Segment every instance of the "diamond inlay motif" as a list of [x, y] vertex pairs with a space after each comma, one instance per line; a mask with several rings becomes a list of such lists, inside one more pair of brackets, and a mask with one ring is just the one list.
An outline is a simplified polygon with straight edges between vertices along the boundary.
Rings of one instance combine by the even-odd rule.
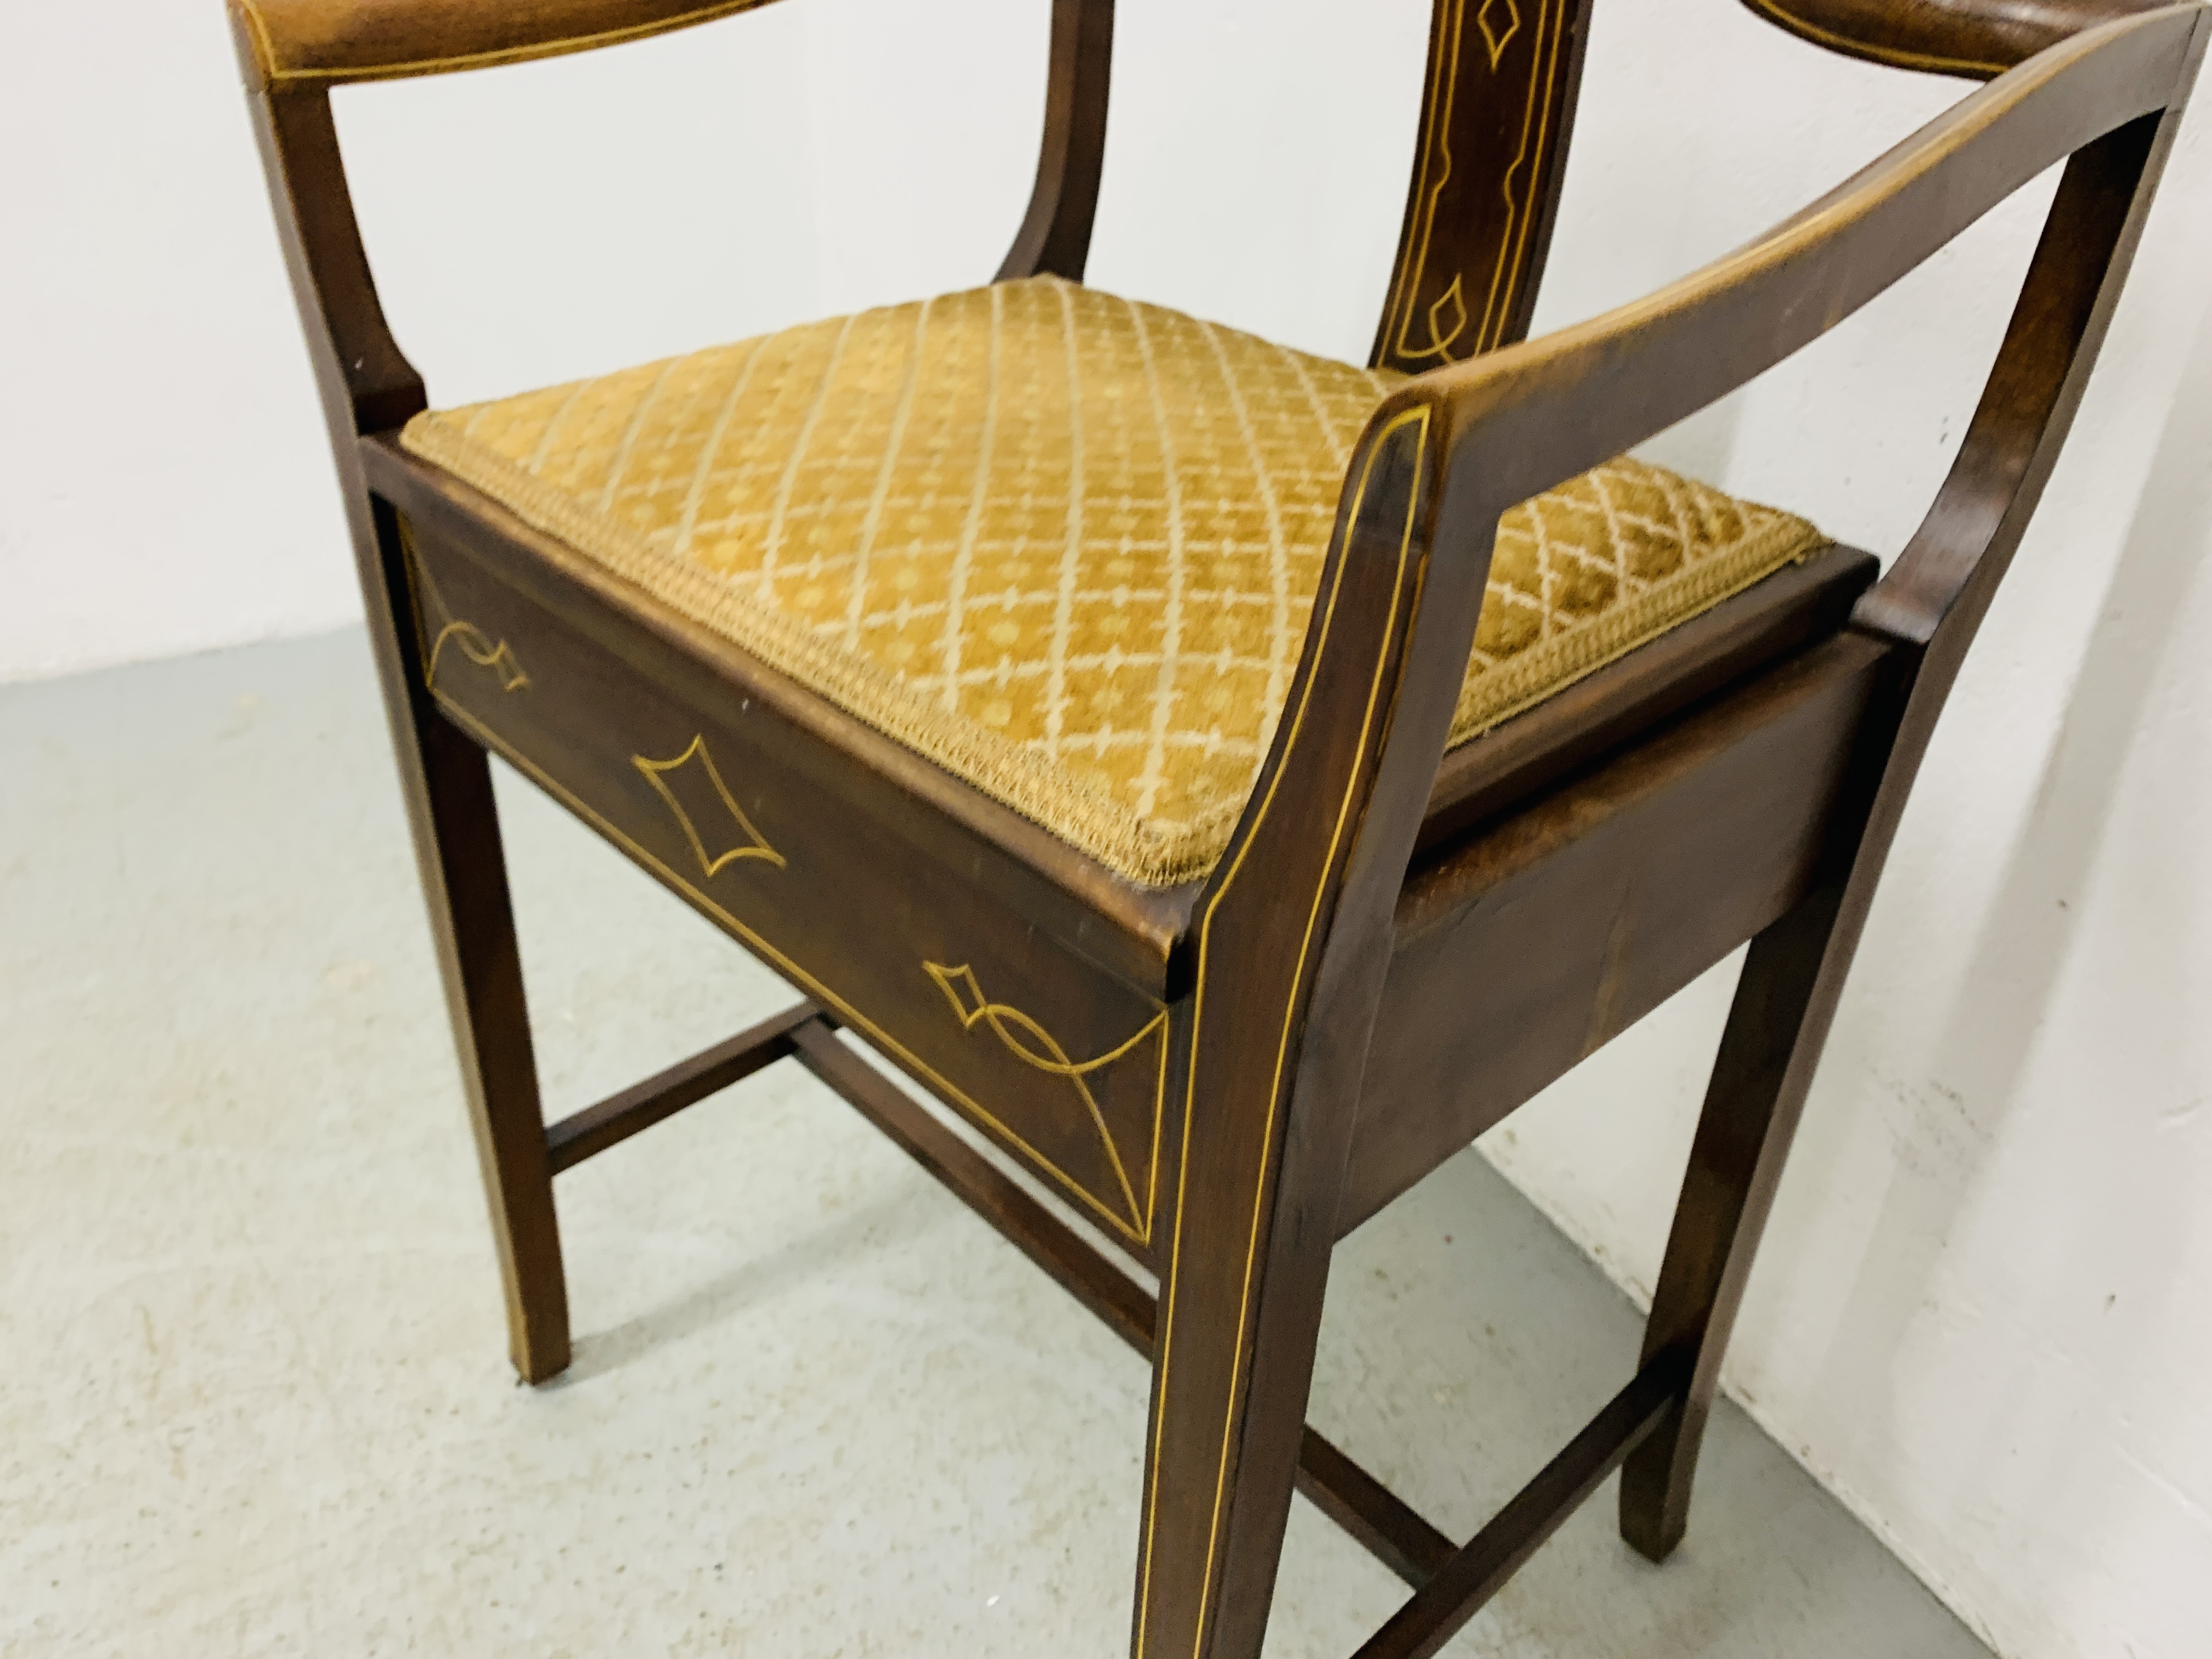
[[[1475, 21], [1487, 46], [1492, 69], [1496, 71], [1500, 63], [1504, 51], [1520, 29], [1522, 20], [1516, 0], [1484, 0]], [[1492, 20], [1502, 11], [1502, 24]]]

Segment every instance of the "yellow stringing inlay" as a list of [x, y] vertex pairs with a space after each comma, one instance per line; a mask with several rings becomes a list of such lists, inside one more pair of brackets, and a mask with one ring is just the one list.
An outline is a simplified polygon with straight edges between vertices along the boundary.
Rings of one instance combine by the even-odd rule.
[[[1212, 921], [1239, 878], [1286, 773], [1314, 688], [1310, 680], [1291, 714], [1291, 738], [1260, 800], [1257, 811], [1224, 878], [1216, 884], [1199, 922], [1199, 968], [1190, 1024], [1190, 1061], [1170, 1266], [1163, 1284], [1152, 1441], [1154, 1466], [1147, 1491], [1136, 1646], [1141, 1650], [1151, 1605], [1151, 1571], [1162, 1480], [1158, 1461], [1164, 1449], [1182, 1235], [1188, 1213], [1188, 1176], [1195, 1111], [1200, 1030], [1210, 983]], [[1244, 1336], [1250, 1318], [1270, 1158], [1263, 1155], [1253, 1206], [1231, 1378], [1223, 1411], [1222, 1442], [1194, 1642], [1194, 1657], [1204, 1649], [1215, 1554], [1218, 1547], [1237, 1392], [1243, 1376]], [[1261, 1143], [1270, 1149], [1274, 1142], [1296, 1012], [1314, 934], [1365, 768], [1354, 769], [1338, 809], [1321, 885], [1315, 890], [1284, 1017]], [[1347, 522], [1359, 524], [1376, 466], [1395, 432], [1413, 426], [1419, 434], [1393, 595], [1394, 619], [1410, 571], [1420, 579], [1413, 538], [1420, 476], [1427, 463], [1430, 411], [1425, 407], [1401, 412], [1376, 437], [1352, 496]], [[1380, 642], [1359, 734], [1364, 751], [1382, 695], [1395, 623]], [[1318, 618], [1316, 651], [1325, 649], [1344, 573], [1341, 563]]]
[[410, 531], [404, 520], [400, 523], [400, 541], [419, 597], [419, 606], [429, 621], [447, 618], [422, 653], [424, 687], [434, 693], [440, 658], [449, 643], [457, 645], [469, 662], [500, 674], [501, 691], [509, 693], [529, 687], [531, 681], [506, 640], [495, 640], [477, 624], [455, 617], [422, 562]]
[[1492, 24], [1492, 16], [1500, 0], [1485, 0], [1477, 18], [1477, 22], [1489, 52], [1490, 64], [1493, 71], [1498, 69], [1505, 48], [1521, 27], [1522, 19], [1516, 0], [1504, 0], [1506, 15], [1505, 26], [1500, 30]]
[[500, 674], [501, 690], [509, 693], [529, 687], [530, 681], [506, 640], [493, 641], [481, 629], [468, 622], [456, 620], [447, 624], [437, 635], [428, 653], [425, 673], [426, 684], [434, 690], [436, 671], [440, 654], [449, 642], [457, 645], [468, 661]]
[[[786, 867], [787, 859], [768, 842], [738, 803], [714, 764], [702, 735], [697, 735], [682, 754], [672, 760], [655, 761], [633, 754], [632, 763], [665, 802], [677, 819], [704, 872], [711, 878], [734, 861], [750, 859], [763, 860], [779, 868]], [[700, 828], [665, 780], [664, 775], [678, 773], [696, 761], [745, 840], [718, 854], [711, 854]]]
[[1076, 1062], [1043, 1026], [1023, 1011], [986, 997], [970, 966], [951, 967], [925, 961], [924, 969], [942, 990], [965, 1030], [985, 1023], [1006, 1049], [1031, 1067], [1073, 1082], [1105, 1148], [1133, 1222], [1143, 1231], [1146, 1222], [1121, 1153], [1086, 1079], [1132, 1051], [1165, 1024], [1167, 1015], [1164, 1009], [1136, 1033], [1109, 1052], [1087, 1060]]

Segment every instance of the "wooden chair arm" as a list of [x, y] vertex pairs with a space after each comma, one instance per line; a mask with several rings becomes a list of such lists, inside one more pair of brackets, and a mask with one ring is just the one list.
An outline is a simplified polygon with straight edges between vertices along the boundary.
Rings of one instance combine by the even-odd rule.
[[[1954, 671], [2063, 442], [2202, 52], [2211, 7], [2189, 3], [2101, 27], [2058, 45], [1982, 88], [1848, 182], [1752, 244], [1657, 293], [1579, 326], [1416, 377], [1377, 409], [1355, 453], [1304, 654], [1250, 806], [1195, 909], [1201, 1006], [1214, 940], [1232, 941], [1235, 959], [1273, 965], [1237, 988], [1236, 1024], [1217, 1059], [1204, 1032], [1192, 1099], [1249, 1126], [1285, 1103], [1243, 1076], [1300, 1077], [1299, 1091], [1355, 1098], [1390, 947], [1392, 918], [1466, 671], [1500, 514], [1705, 407], [1834, 327], [2048, 167], [2073, 157], [1981, 409], [1923, 532], [1854, 612], [1854, 624], [1893, 642], [1905, 726], [1883, 775], [1881, 823], [1893, 824]], [[1281, 1063], [1310, 1033], [1322, 1034], [1297, 1073]]]
[[769, 0], [227, 0], [252, 48], [253, 61], [264, 86], [301, 83], [321, 85], [451, 72], [583, 51], [655, 34], [754, 9]]
[[[1750, 380], [1839, 324], [2046, 168], [2073, 157], [1990, 392], [2018, 402], [2022, 319], [2040, 324], [2066, 291], [2076, 310], [2115, 291], [2148, 191], [2136, 187], [2155, 174], [2148, 144], [2161, 114], [2185, 100], [2203, 51], [2212, 9], [2191, 0], [2074, 35], [1977, 91], [1843, 185], [1752, 243], [1647, 297], [1543, 338], [1416, 377], [1376, 412], [1375, 432], [1413, 408], [1430, 409], [1448, 461], [1437, 517], [1437, 557], [1484, 556], [1499, 514], [1664, 429]], [[2007, 428], [2006, 446], [2033, 448], [2059, 408], [2053, 386], [2026, 400], [2041, 413], [2032, 432]], [[1999, 436], [1978, 415], [1957, 465], [1964, 470]]]
[[2160, 7], [2166, 0], [1742, 0], [1750, 9], [1804, 40], [1850, 57], [1906, 69], [1983, 79], [1992, 78], [2076, 33]]
[[[426, 404], [421, 380], [392, 337], [378, 301], [355, 216], [328, 102], [329, 87], [348, 82], [440, 73], [590, 49], [753, 9], [767, 0], [227, 0], [276, 218], [332, 431], [364, 434], [396, 427]], [[1049, 272], [1080, 281], [1087, 256], [1102, 167], [1112, 38], [1113, 0], [1054, 0], [1046, 124], [1032, 202], [999, 279]]]
[[[2012, 70], [1797, 217], [1695, 276], [1590, 324], [1416, 378], [1377, 410], [1355, 453], [1304, 650], [1251, 802], [1194, 909], [1195, 970], [1182, 1170], [1207, 1170], [1209, 1190], [1178, 1198], [1163, 1355], [1176, 1344], [1181, 1306], [1248, 1305], [1252, 1284], [1288, 1270], [1299, 1239], [1334, 1231], [1370, 1040], [1393, 952], [1395, 908], [1463, 682], [1500, 514], [1700, 409], [1832, 328], [2052, 162], [2074, 156], [1969, 446], [1929, 521], [1931, 556], [1911, 550], [1856, 618], [1895, 641], [1830, 833], [1848, 872], [1829, 875], [1811, 916], [1845, 945], [1814, 950], [1824, 1022], [1948, 683], [2057, 452], [2112, 303], [2203, 46], [2205, 7], [2187, 4], [2089, 32]], [[1253, 1338], [1240, 1325], [1237, 1346], [1186, 1384], [1234, 1403]], [[1156, 1456], [1230, 1455], [1184, 1425], [1163, 1418]], [[1233, 1214], [1187, 1251], [1184, 1235]]]

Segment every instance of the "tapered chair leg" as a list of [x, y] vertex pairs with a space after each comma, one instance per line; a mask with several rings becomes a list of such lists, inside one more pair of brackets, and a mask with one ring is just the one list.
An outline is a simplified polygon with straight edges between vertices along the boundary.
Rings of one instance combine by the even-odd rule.
[[1760, 934], [1748, 950], [1697, 1133], [1645, 1334], [1644, 1361], [1673, 1351], [1688, 1380], [1684, 1399], [1623, 1466], [1620, 1502], [1622, 1536], [1655, 1562], [1668, 1557], [1684, 1536], [1695, 1469], [1724, 1352], [1832, 1012], [1833, 998], [1821, 994], [1837, 974], [1838, 887], [1824, 885]]
[[501, 1270], [514, 1364], [526, 1382], [542, 1382], [568, 1367], [571, 1352], [566, 1291], [546, 1137], [489, 767], [485, 751], [438, 714], [430, 698], [408, 598], [405, 560], [395, 515], [380, 503], [374, 509], [375, 580], [364, 583], [425, 899], [428, 902]]
[[[1234, 1068], [1235, 1039], [1200, 1054], [1179, 1170], [1177, 1216], [1162, 1283], [1132, 1650], [1137, 1659], [1257, 1659], [1264, 1638], [1300, 1455], [1349, 1137], [1348, 1117], [1322, 1066], [1306, 1066], [1273, 1112], [1249, 1115], [1235, 1109], [1254, 1073]], [[1218, 1028], [1251, 1016], [1250, 1004], [1214, 1015]], [[1218, 1091], [1205, 1086], [1210, 1076], [1231, 1080]]]
[[1261, 1238], [1248, 1291], [1244, 1268], [1255, 1256], [1251, 1212], [1247, 1209], [1222, 1225], [1219, 1241], [1184, 1240], [1183, 1270], [1163, 1287], [1164, 1328], [1155, 1354], [1154, 1395], [1132, 1652], [1137, 1659], [1258, 1659], [1271, 1606], [1304, 1432], [1329, 1255], [1326, 1242], [1273, 1250]]

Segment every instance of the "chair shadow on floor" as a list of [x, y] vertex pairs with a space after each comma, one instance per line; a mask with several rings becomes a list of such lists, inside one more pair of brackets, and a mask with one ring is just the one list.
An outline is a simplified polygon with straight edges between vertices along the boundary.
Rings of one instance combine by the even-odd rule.
[[687, 1340], [791, 1291], [804, 1288], [862, 1255], [912, 1243], [946, 1221], [945, 1206], [927, 1177], [902, 1171], [896, 1188], [855, 1206], [811, 1231], [786, 1239], [765, 1253], [744, 1260], [668, 1302], [646, 1310], [604, 1331], [579, 1333], [571, 1368], [540, 1387], [549, 1393], [588, 1382], [635, 1361], [651, 1352]]

